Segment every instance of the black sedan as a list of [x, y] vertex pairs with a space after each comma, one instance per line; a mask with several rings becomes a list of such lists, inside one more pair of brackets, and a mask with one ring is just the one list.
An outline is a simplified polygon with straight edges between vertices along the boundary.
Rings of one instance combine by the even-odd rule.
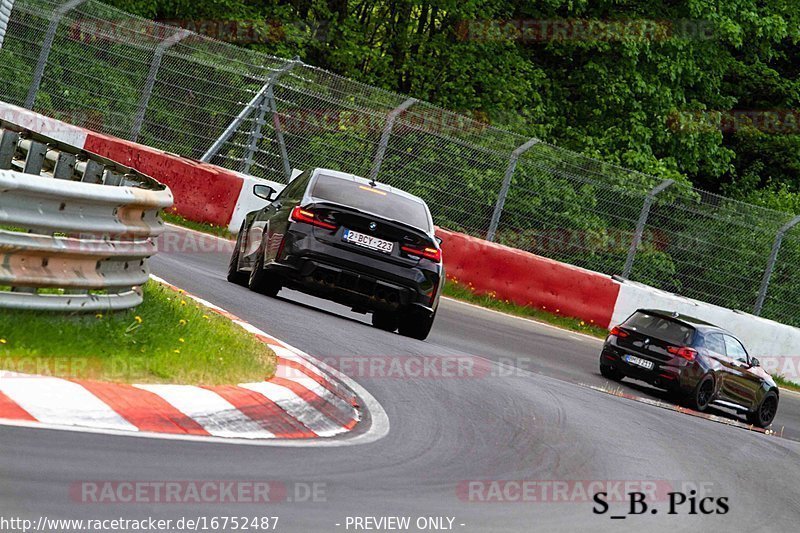
[[768, 427], [776, 416], [779, 399], [779, 390], [771, 376], [761, 368], [758, 360], [749, 355], [741, 342], [729, 332], [699, 319], [666, 311], [639, 309], [622, 324], [612, 329], [600, 354], [600, 372], [606, 378], [618, 381], [626, 377], [644, 381], [674, 393], [678, 400], [699, 411], [705, 411], [712, 403], [746, 414], [749, 423], [762, 427]]
[[417, 197], [389, 186], [332, 170], [316, 169], [302, 173], [274, 198], [275, 190], [265, 185], [256, 185], [253, 193], [271, 203], [259, 210], [249, 213], [243, 222], [229, 266], [228, 280], [273, 297], [284, 286], [348, 305], [356, 312], [372, 312], [372, 322], [375, 327], [419, 339], [427, 338], [434, 321], [444, 280], [441, 248], [435, 235], [431, 214], [425, 202]]

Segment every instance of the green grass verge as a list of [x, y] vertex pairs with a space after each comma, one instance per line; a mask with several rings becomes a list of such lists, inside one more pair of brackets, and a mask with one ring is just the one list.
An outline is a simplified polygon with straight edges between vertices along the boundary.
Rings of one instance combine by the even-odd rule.
[[227, 227], [218, 226], [211, 224], [191, 221], [171, 211], [162, 211], [162, 217], [165, 222], [202, 232], [228, 239], [235, 239], [235, 236], [229, 231]]
[[276, 356], [265, 344], [226, 318], [198, 304], [182, 294], [150, 280], [144, 287], [144, 303], [131, 311], [66, 316], [54, 313], [0, 310], [0, 369], [26, 373], [130, 383], [170, 383], [204, 385], [234, 384], [264, 380], [274, 376]]
[[773, 378], [778, 386], [781, 388], [787, 389], [800, 392], [800, 385], [789, 380], [780, 375], [773, 375]]
[[506, 300], [501, 300], [493, 293], [478, 294], [469, 286], [449, 278], [442, 292], [445, 296], [509, 314], [535, 320], [568, 330], [574, 331], [605, 339], [609, 331], [592, 323], [570, 317], [559, 315], [557, 309], [550, 313], [546, 310], [515, 304]]

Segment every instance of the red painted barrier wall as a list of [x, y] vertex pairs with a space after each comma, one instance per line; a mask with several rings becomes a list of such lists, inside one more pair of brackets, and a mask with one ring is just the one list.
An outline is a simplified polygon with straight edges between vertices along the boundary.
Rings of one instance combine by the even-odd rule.
[[498, 299], [507, 300], [519, 305], [534, 307], [567, 316], [578, 318], [602, 327], [609, 326], [620, 289], [618, 284], [608, 276], [458, 233], [437, 229], [436, 233], [442, 240], [443, 258], [448, 277], [455, 277], [459, 283], [472, 285], [477, 293], [495, 292]]
[[175, 198], [175, 211], [180, 215], [190, 220], [218, 225], [226, 227], [231, 219], [244, 181], [234, 173], [216, 166], [186, 159], [148, 147], [127, 141], [90, 132], [83, 149], [108, 158], [146, 174], [169, 186]]

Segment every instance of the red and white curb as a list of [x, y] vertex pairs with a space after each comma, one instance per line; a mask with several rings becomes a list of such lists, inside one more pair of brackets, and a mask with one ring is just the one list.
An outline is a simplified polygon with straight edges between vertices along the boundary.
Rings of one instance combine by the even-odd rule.
[[[271, 442], [284, 444], [305, 442], [318, 444], [329, 438], [352, 431], [362, 418], [361, 408], [370, 411], [370, 428], [352, 441], [360, 443], [377, 440], [388, 433], [388, 419], [379, 404], [369, 393], [342, 374], [208, 302], [181, 291], [186, 296], [228, 318], [266, 343], [278, 356], [276, 375], [268, 381], [227, 386], [164, 385], [160, 384], [134, 385], [39, 376], [0, 371], [0, 424], [158, 437], [233, 441], [247, 443]], [[160, 279], [152, 278], [175, 290], [181, 290]], [[360, 407], [357, 397], [366, 405]], [[339, 445], [347, 442], [336, 438]]]

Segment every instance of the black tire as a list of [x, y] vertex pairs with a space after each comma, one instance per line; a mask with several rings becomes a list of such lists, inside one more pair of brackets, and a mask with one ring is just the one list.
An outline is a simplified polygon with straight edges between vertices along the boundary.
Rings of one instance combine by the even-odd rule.
[[396, 315], [392, 313], [381, 311], [375, 311], [372, 315], [372, 325], [377, 328], [385, 331], [392, 332], [396, 331], [398, 328], [398, 319]]
[[263, 243], [259, 250], [257, 258], [249, 277], [248, 285], [251, 290], [258, 293], [273, 297], [277, 295], [281, 288], [280, 282], [270, 275], [268, 271], [264, 270], [264, 248]]
[[244, 230], [244, 222], [237, 237], [235, 247], [230, 259], [227, 276], [227, 281], [244, 287], [248, 287], [248, 275], [246, 272], [242, 272], [238, 270], [239, 257], [242, 237]]
[[747, 414], [747, 419], [750, 424], [762, 428], [768, 428], [773, 421], [777, 412], [778, 404], [778, 395], [773, 391], [769, 391], [763, 398], [761, 403], [755, 411]]
[[624, 379], [624, 376], [619, 370], [607, 365], [600, 363], [600, 373], [604, 378], [609, 379], [613, 381], [620, 382]]
[[435, 319], [436, 312], [430, 315], [413, 310], [399, 314], [398, 329], [401, 335], [420, 340], [424, 340], [428, 337]]
[[699, 412], [704, 412], [709, 406], [713, 398], [714, 386], [714, 381], [712, 377], [708, 376], [701, 380], [692, 392], [685, 398], [685, 402], [688, 407]]

